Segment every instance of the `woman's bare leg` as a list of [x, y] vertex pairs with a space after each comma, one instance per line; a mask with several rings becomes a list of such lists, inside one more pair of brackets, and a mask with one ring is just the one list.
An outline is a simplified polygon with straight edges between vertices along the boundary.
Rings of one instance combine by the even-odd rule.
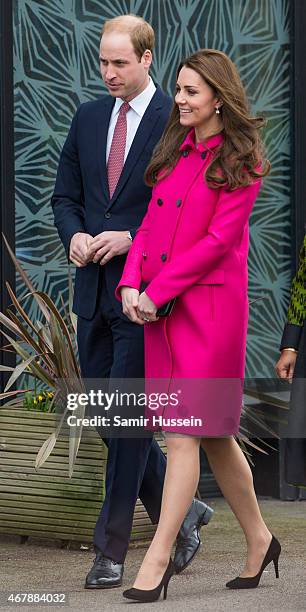
[[154, 537], [144, 559], [135, 581], [134, 587], [147, 590], [155, 588], [160, 582], [169, 561], [172, 547], [185, 516], [190, 506], [199, 482], [199, 451], [200, 439], [187, 436], [178, 437], [172, 434], [166, 435], [167, 447], [167, 464], [159, 523]]
[[201, 443], [207, 455], [208, 460], [217, 482], [224, 496], [228, 502], [244, 532], [247, 544], [247, 559], [245, 567], [240, 576], [244, 577], [257, 575], [271, 540], [272, 535], [268, 529], [262, 517], [254, 489], [252, 473], [248, 463], [242, 451], [234, 438], [204, 438]]

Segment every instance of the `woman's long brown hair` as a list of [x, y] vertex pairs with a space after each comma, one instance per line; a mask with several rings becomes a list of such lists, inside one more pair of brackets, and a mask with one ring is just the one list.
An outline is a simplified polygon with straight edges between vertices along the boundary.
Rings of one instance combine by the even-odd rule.
[[[266, 176], [270, 170], [270, 163], [264, 156], [264, 151], [259, 131], [265, 124], [264, 117], [252, 117], [244, 88], [237, 70], [234, 64], [227, 55], [220, 51], [212, 49], [201, 49], [184, 60], [178, 68], [177, 75], [184, 66], [196, 71], [213, 90], [222, 103], [220, 110], [220, 115], [223, 125], [224, 140], [220, 146], [215, 152], [214, 158], [206, 170], [205, 177], [207, 184], [213, 189], [224, 185], [229, 191], [241, 186], [248, 186], [255, 178]], [[145, 173], [145, 181], [151, 187], [159, 180], [169, 174], [176, 164], [181, 154], [179, 148], [190, 129], [180, 125], [179, 107], [174, 103], [166, 128], [160, 141], [155, 150]]]

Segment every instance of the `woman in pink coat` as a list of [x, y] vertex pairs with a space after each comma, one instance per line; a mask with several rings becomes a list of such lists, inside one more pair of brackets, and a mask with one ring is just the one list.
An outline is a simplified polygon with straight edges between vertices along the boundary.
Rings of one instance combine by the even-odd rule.
[[[257, 586], [264, 567], [273, 560], [276, 571], [280, 546], [263, 521], [254, 492], [251, 470], [234, 436], [238, 433], [241, 408], [241, 392], [244, 373], [248, 309], [247, 284], [247, 263], [249, 236], [248, 220], [263, 178], [269, 172], [269, 163], [264, 160], [258, 129], [263, 125], [263, 119], [251, 117], [245, 93], [235, 66], [227, 56], [219, 51], [204, 49], [192, 55], [179, 66], [175, 102], [166, 130], [146, 172], [146, 181], [154, 187], [147, 214], [132, 244], [116, 296], [122, 299], [124, 313], [137, 324], [145, 324], [145, 373], [150, 385], [155, 378], [165, 381], [169, 392], [181, 387], [185, 398], [175, 407], [163, 404], [151, 419], [160, 423], [167, 440], [167, 467], [160, 519], [156, 533], [132, 588], [123, 594], [128, 598], [143, 601], [152, 601], [158, 598], [163, 587], [165, 597], [168, 583], [174, 569], [170, 556], [172, 546], [197, 487], [199, 479], [199, 445], [202, 444], [219, 485], [236, 516], [245, 534], [247, 545], [246, 565], [239, 577], [226, 584], [230, 588], [249, 588]], [[157, 316], [157, 310], [175, 298], [172, 313], [168, 317]], [[139, 292], [143, 282], [146, 290]]]

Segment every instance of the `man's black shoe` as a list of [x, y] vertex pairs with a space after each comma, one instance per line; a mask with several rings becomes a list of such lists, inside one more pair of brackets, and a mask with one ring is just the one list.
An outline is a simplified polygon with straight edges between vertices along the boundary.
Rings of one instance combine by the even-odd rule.
[[190, 563], [199, 549], [201, 544], [200, 533], [201, 526], [207, 524], [211, 518], [214, 511], [202, 501], [195, 499], [192, 504], [182, 525], [177, 537], [177, 543], [174, 558], [174, 563], [177, 574], [183, 571]]
[[118, 563], [104, 556], [102, 552], [98, 551], [92, 568], [87, 575], [84, 588], [89, 589], [98, 589], [118, 587], [122, 585], [123, 569], [124, 568], [123, 564]]

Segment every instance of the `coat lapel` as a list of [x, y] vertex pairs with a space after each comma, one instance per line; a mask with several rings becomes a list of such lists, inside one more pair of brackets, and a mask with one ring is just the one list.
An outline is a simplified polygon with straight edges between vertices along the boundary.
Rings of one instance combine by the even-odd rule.
[[162, 107], [162, 92], [158, 87], [155, 93], [143, 116], [133, 141], [113, 196], [108, 205], [107, 210], [111, 208], [115, 202], [125, 185], [138, 160], [138, 159], [151, 135], [160, 116], [160, 112]]
[[109, 124], [113, 107], [115, 102], [115, 98], [109, 97], [104, 100], [99, 110], [99, 114], [97, 118], [97, 154], [99, 169], [99, 174], [101, 178], [101, 185], [105, 201], [108, 205], [110, 198], [109, 194], [107, 170], [106, 165], [106, 151], [107, 139]]

